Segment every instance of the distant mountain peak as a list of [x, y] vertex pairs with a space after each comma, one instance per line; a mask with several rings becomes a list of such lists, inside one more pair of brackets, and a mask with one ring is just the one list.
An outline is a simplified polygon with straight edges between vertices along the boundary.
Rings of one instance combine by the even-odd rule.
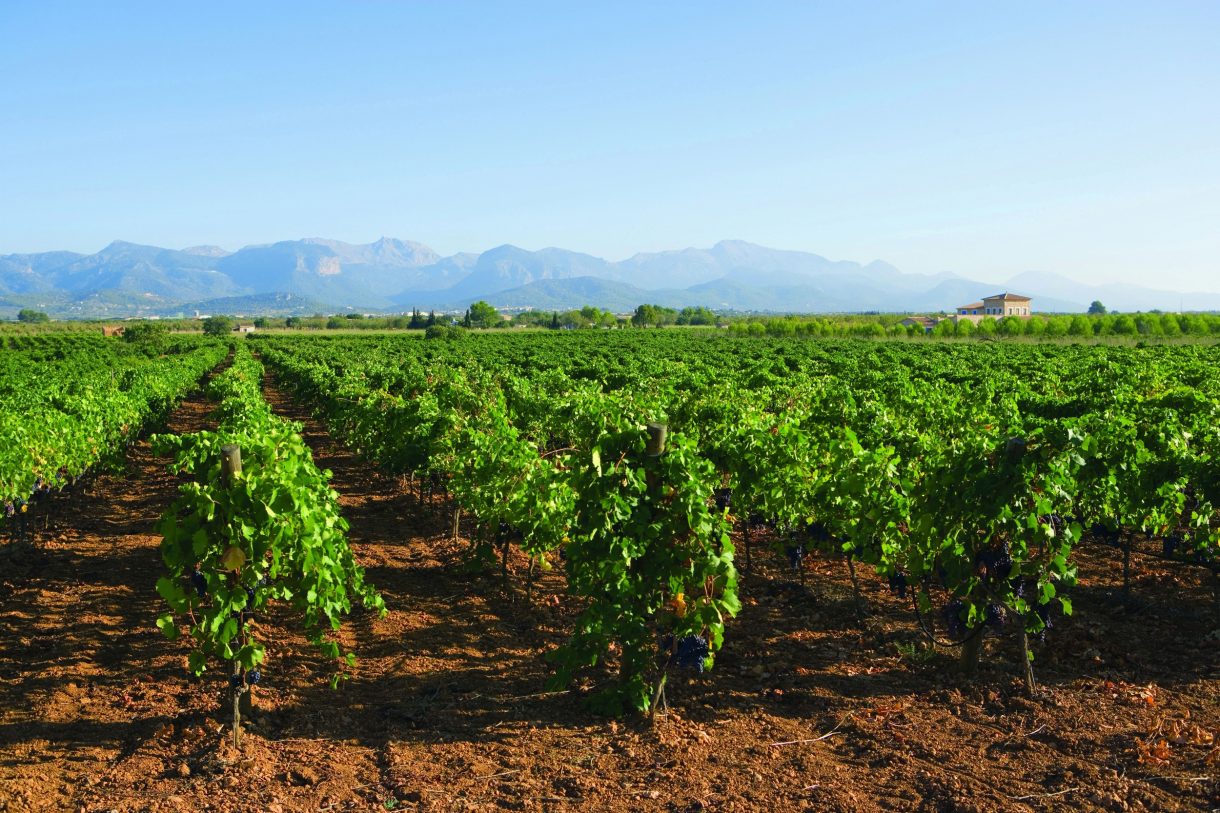
[[231, 252], [221, 247], [212, 245], [199, 245], [181, 249], [182, 253], [199, 256], [218, 258], [228, 256]]
[[641, 253], [617, 262], [554, 246], [532, 251], [507, 242], [479, 254], [465, 253], [442, 257], [423, 244], [382, 235], [371, 243], [357, 244], [318, 237], [247, 246], [232, 252], [210, 244], [175, 250], [117, 240], [91, 256], [62, 252], [0, 256], [0, 315], [14, 315], [17, 308], [45, 303], [55, 315], [105, 317], [145, 314], [172, 315], [189, 303], [201, 310], [273, 308], [279, 313], [298, 303], [306, 311], [440, 307], [483, 299], [499, 305], [561, 307], [586, 304], [627, 309], [643, 302], [776, 312], [941, 311], [1001, 290], [1022, 291], [1032, 296], [1035, 311], [1082, 310], [1095, 298], [1118, 310], [1220, 310], [1220, 295], [1167, 293], [1131, 285], [1084, 285], [1057, 274], [1031, 271], [1009, 280], [971, 280], [951, 274], [909, 274], [878, 258], [865, 264], [799, 251], [773, 249], [741, 239], [724, 239], [709, 247]]

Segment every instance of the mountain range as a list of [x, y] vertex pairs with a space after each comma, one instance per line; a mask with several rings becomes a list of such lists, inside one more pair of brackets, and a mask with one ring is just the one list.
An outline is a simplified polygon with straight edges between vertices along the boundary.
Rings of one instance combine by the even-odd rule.
[[367, 245], [315, 238], [248, 246], [232, 253], [216, 246], [169, 249], [117, 241], [91, 255], [63, 251], [0, 255], [0, 316], [11, 316], [26, 306], [63, 318], [104, 318], [188, 315], [195, 313], [278, 314], [354, 311], [397, 312], [414, 308], [458, 311], [481, 299], [501, 308], [565, 309], [591, 304], [623, 313], [644, 302], [677, 307], [700, 305], [715, 309], [785, 312], [940, 312], [1006, 290], [1031, 296], [1037, 311], [1081, 312], [1095, 299], [1116, 310], [1220, 310], [1220, 294], [1172, 292], [1128, 285], [1088, 286], [1058, 275], [1031, 272], [1006, 280], [973, 280], [950, 274], [908, 274], [878, 259], [866, 264], [831, 260], [812, 253], [774, 249], [730, 239], [708, 248], [642, 253], [617, 263], [557, 247], [531, 251], [510, 245], [444, 257], [421, 243], [384, 237]]

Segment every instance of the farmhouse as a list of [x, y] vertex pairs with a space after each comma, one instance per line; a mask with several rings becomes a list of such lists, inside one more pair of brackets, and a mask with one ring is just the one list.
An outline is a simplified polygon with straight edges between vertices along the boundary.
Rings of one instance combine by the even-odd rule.
[[904, 327], [908, 328], [915, 326], [922, 328], [925, 333], [933, 330], [940, 319], [936, 317], [926, 316], [913, 316], [902, 320], [900, 324]]
[[967, 319], [976, 323], [985, 318], [1001, 319], [1007, 316], [1015, 316], [1021, 318], [1027, 318], [1032, 314], [1031, 297], [1006, 292], [985, 298], [981, 301], [960, 306], [956, 309], [955, 320]]

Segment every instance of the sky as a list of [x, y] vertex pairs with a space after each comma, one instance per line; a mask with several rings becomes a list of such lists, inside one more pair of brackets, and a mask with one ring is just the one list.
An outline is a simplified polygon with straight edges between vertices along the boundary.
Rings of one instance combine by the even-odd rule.
[[421, 241], [445, 255], [511, 243], [530, 249], [556, 245], [618, 261], [632, 254], [736, 239], [863, 262], [882, 258], [905, 271], [1001, 280], [1028, 271], [1059, 273], [1087, 283], [1126, 282], [1183, 290], [1220, 290], [1220, 2], [803, 2], [527, 3], [523, 2], [281, 3], [0, 2], [0, 254], [65, 249], [92, 253], [115, 239], [173, 247], [212, 243], [227, 248], [313, 236], [367, 243], [383, 235]]

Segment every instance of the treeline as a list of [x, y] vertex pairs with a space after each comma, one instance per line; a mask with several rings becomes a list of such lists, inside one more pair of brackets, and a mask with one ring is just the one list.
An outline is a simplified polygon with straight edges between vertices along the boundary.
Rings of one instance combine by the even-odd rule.
[[830, 316], [746, 317], [730, 322], [729, 331], [737, 335], [764, 336], [811, 336], [876, 338], [899, 337], [966, 338], [1007, 338], [1028, 337], [1036, 339], [1107, 337], [1199, 337], [1220, 336], [1220, 314], [1204, 313], [1165, 313], [1152, 311], [1144, 313], [1074, 314], [1035, 315], [1025, 318], [1011, 316], [1000, 319], [986, 318], [977, 323], [967, 320], [942, 319], [928, 332], [923, 324], [902, 324], [909, 317], [893, 314], [846, 316]]
[[416, 311], [406, 314], [381, 316], [356, 314], [242, 318], [219, 316], [197, 319], [54, 321], [28, 318], [17, 322], [0, 323], [0, 335], [20, 335], [64, 331], [100, 331], [103, 325], [122, 326], [126, 331], [150, 329], [171, 332], [202, 332], [222, 336], [245, 324], [260, 330], [430, 330], [433, 336], [461, 334], [461, 329], [493, 329], [526, 328], [559, 330], [685, 326], [721, 327], [738, 336], [866, 338], [1029, 338], [1033, 339], [1129, 337], [1133, 338], [1220, 337], [1220, 313], [1167, 313], [1156, 311], [1128, 313], [1038, 314], [1028, 317], [985, 318], [977, 323], [967, 320], [941, 319], [929, 332], [922, 323], [903, 324], [914, 317], [902, 314], [778, 315], [715, 312], [705, 307], [671, 308], [653, 304], [641, 304], [630, 314], [619, 314], [593, 306], [561, 311], [525, 311], [510, 316], [481, 300], [460, 314]]

